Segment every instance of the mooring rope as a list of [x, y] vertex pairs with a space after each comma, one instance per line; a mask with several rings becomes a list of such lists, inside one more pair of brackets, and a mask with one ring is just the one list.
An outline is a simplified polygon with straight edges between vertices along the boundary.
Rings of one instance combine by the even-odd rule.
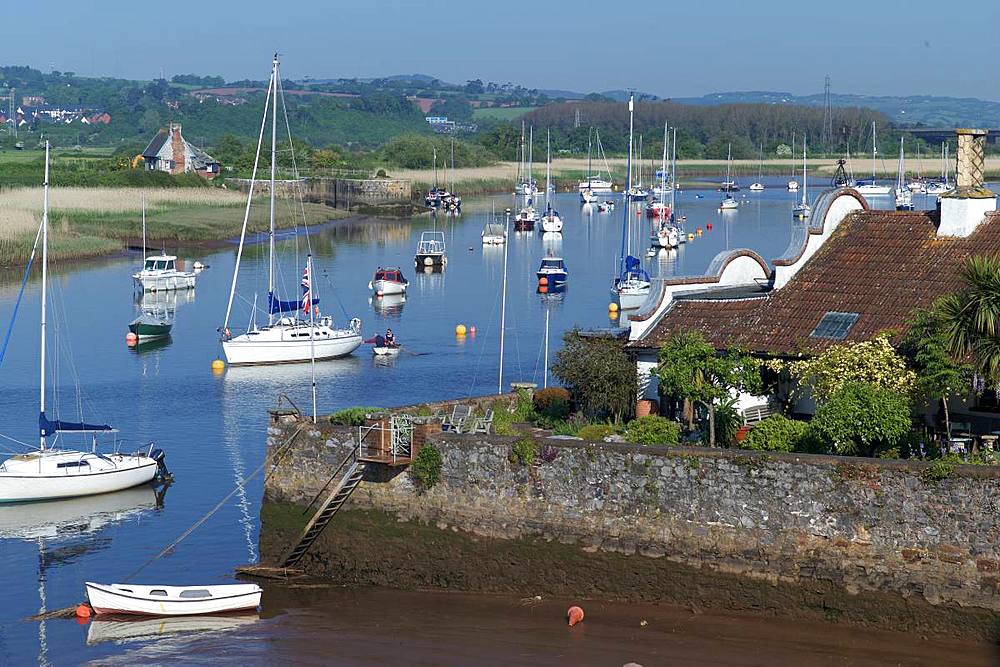
[[[261, 472], [268, 464], [268, 456], [263, 463], [241, 481], [237, 483], [234, 489], [176, 539], [158, 553], [145, 562], [141, 566], [126, 577], [123, 581], [128, 582], [151, 564], [170, 552], [220, 509], [235, 495], [244, 489], [244, 484]], [[280, 458], [306, 425], [302, 424], [295, 431], [278, 449], [275, 454], [274, 469], [264, 477], [265, 484], [277, 468]]]

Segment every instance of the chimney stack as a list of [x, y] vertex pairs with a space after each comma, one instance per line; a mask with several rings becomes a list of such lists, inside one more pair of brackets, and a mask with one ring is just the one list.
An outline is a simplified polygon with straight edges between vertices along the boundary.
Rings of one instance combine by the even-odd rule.
[[956, 129], [958, 147], [956, 157], [956, 187], [940, 197], [940, 222], [938, 230], [938, 236], [968, 237], [983, 220], [985, 215], [997, 209], [996, 194], [984, 187], [985, 142], [988, 131], [983, 129]]

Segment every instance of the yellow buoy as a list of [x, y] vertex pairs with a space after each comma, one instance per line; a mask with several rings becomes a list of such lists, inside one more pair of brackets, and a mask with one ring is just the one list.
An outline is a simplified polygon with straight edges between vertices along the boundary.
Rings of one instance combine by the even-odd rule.
[[225, 363], [220, 359], [216, 359], [212, 361], [211, 367], [213, 371], [222, 371], [225, 367]]
[[620, 309], [617, 303], [611, 302], [608, 306], [608, 310], [611, 312], [616, 312]]
[[462, 336], [466, 335], [467, 331], [465, 324], [458, 324], [455, 328], [455, 334], [458, 336]]
[[694, 240], [695, 237], [694, 234], [689, 233], [688, 236], [688, 240], [690, 241]]

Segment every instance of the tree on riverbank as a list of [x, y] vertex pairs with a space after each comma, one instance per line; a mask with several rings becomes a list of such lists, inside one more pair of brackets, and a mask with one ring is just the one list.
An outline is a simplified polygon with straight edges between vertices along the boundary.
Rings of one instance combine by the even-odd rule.
[[578, 328], [565, 333], [563, 340], [563, 348], [557, 352], [551, 371], [570, 391], [580, 411], [592, 418], [611, 418], [616, 424], [633, 416], [638, 392], [638, 377], [635, 364], [624, 351], [625, 340], [611, 336], [583, 336]]

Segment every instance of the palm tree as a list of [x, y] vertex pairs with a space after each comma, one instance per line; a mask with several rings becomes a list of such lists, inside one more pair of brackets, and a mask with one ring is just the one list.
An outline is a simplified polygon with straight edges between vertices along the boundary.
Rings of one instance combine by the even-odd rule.
[[976, 372], [985, 378], [988, 385], [994, 387], [1000, 385], [1000, 255], [968, 257], [960, 271], [964, 286], [960, 291], [942, 298], [938, 305], [949, 351], [958, 360], [971, 360]]

